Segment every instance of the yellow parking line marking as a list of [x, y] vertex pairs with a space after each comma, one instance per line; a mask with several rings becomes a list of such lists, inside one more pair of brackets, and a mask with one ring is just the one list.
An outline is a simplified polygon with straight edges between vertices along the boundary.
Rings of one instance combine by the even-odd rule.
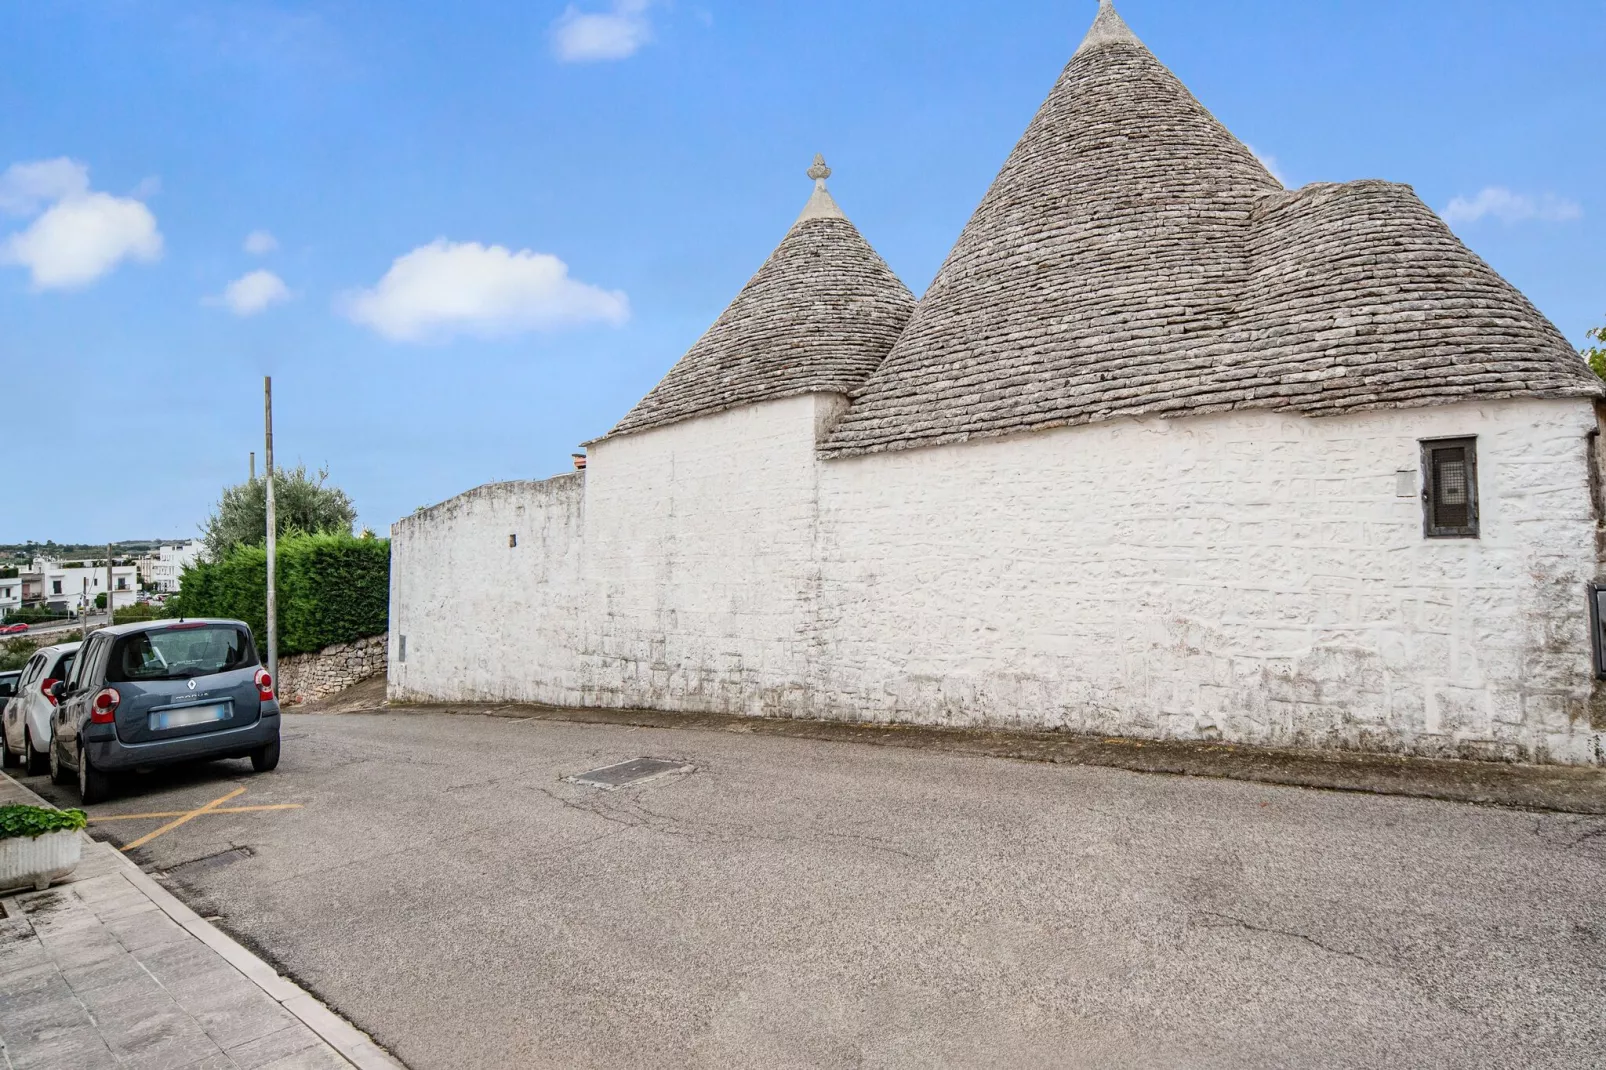
[[[161, 812], [91, 816], [87, 819], [92, 823], [114, 821], [168, 818], [185, 816], [189, 811]], [[205, 811], [209, 814], [225, 814], [285, 810], [303, 808], [304, 804], [279, 804], [241, 807], [218, 807]]]
[[247, 788], [241, 787], [199, 808], [188, 812], [148, 834], [121, 848], [124, 853], [139, 847], [203, 814], [211, 811], [222, 803], [226, 802], [244, 793]]

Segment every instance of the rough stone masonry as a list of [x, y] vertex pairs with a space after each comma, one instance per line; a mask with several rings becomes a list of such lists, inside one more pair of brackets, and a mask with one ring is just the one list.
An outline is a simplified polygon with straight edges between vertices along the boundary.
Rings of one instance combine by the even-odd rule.
[[385, 672], [388, 635], [382, 634], [345, 643], [334, 644], [316, 652], [280, 658], [277, 692], [282, 702], [298, 704], [340, 692], [356, 684]]

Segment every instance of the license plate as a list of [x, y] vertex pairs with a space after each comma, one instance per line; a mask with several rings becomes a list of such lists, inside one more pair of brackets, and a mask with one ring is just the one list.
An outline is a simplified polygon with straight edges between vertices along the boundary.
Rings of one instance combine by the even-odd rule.
[[229, 706], [225, 704], [218, 704], [160, 711], [149, 714], [149, 726], [151, 730], [158, 731], [226, 720], [229, 715]]

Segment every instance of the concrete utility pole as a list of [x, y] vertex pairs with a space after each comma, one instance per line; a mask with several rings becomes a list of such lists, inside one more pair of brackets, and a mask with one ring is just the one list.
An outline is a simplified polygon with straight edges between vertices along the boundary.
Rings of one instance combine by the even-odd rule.
[[272, 405], [271, 375], [265, 378], [265, 414], [266, 538], [267, 561], [266, 566], [266, 612], [268, 671], [274, 686], [278, 687], [277, 652], [276, 558], [276, 510], [274, 486]]
[[256, 472], [255, 451], [250, 451], [249, 470], [249, 478], [254, 483]]
[[107, 622], [109, 627], [114, 621], [113, 609], [114, 605], [113, 592], [113, 570], [112, 545], [108, 543], [107, 548], [106, 573]]

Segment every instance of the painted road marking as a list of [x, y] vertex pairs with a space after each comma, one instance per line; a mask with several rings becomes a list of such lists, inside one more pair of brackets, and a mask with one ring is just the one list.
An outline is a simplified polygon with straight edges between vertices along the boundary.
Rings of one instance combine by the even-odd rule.
[[125, 853], [141, 846], [192, 820], [196, 817], [213, 811], [223, 803], [233, 799], [244, 793], [247, 789], [240, 786], [229, 793], [198, 808], [184, 813], [176, 819], [121, 848]]
[[221, 814], [279, 811], [303, 808], [303, 804], [282, 804], [229, 807], [221, 805], [247, 792], [245, 787], [239, 787], [227, 794], [193, 810], [101, 815], [90, 816], [87, 821], [94, 823], [171, 818], [175, 819], [121, 848], [124, 853], [144, 845], [197, 817]]
[[[92, 816], [87, 819], [91, 823], [168, 818], [185, 816], [189, 811], [168, 811], [162, 812]], [[228, 814], [283, 810], [303, 808], [303, 804], [280, 804], [240, 807], [217, 807], [206, 811], [207, 814]]]

